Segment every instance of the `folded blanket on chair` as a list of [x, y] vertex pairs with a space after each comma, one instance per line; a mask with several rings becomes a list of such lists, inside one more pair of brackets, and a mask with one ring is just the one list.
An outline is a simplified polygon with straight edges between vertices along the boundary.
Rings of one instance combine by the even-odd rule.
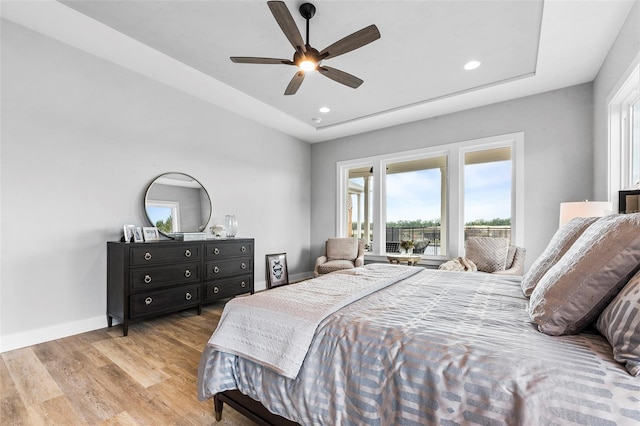
[[442, 270], [455, 271], [464, 271], [473, 272], [477, 271], [477, 267], [474, 262], [467, 258], [462, 257], [458, 257], [458, 258], [448, 261], [440, 265], [438, 269]]

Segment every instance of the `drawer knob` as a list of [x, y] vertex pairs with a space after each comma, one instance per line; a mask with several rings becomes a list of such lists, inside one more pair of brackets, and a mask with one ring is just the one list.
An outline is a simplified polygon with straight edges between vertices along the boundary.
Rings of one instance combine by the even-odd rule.
[[241, 287], [244, 288], [246, 287], [246, 284], [243, 280], [241, 283]]
[[144, 259], [147, 261], [151, 260], [152, 256], [151, 253], [147, 252], [144, 255]]
[[243, 262], [241, 264], [241, 269], [246, 269], [247, 265]]
[[191, 274], [190, 270], [186, 270], [184, 276], [185, 274], [186, 279], [187, 278], [191, 277], [192, 274]]
[[192, 299], [192, 297], [191, 293], [189, 293], [187, 292], [185, 296], [185, 299], [188, 301]]
[[219, 288], [216, 286], [214, 286], [213, 291], [214, 295], [215, 294], [219, 293]]
[[185, 257], [189, 258], [190, 256], [191, 258], [192, 252], [188, 249], [186, 250], [185, 251]]
[[219, 274], [220, 269], [219, 271], [219, 267], [215, 266], [213, 269], [213, 272], [217, 274], [218, 272]]
[[150, 275], [145, 275], [144, 280], [144, 282], [148, 284], [151, 283], [152, 279]]
[[241, 250], [243, 253], [247, 251], [246, 247], [244, 245], [243, 247], [242, 245]]
[[145, 304], [148, 305], [150, 305], [152, 302], [153, 301], [151, 297], [147, 297], [145, 300]]
[[216, 255], [220, 253], [219, 249], [216, 247], [215, 247], [213, 251], [214, 255], [215, 253]]

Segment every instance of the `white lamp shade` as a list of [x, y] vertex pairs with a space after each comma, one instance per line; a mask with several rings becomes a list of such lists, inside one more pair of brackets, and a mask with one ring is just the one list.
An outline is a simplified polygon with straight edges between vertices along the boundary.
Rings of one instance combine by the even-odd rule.
[[560, 220], [559, 225], [561, 226], [572, 219], [578, 217], [600, 217], [608, 215], [612, 213], [612, 202], [583, 201], [581, 202], [562, 202], [560, 208]]

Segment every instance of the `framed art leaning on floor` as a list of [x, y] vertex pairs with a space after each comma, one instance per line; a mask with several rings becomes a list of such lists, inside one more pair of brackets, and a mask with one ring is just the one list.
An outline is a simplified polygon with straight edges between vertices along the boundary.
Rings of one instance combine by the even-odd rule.
[[289, 284], [288, 279], [288, 273], [286, 257], [286, 253], [282, 253], [278, 254], [272, 254], [266, 255], [267, 283], [267, 289]]

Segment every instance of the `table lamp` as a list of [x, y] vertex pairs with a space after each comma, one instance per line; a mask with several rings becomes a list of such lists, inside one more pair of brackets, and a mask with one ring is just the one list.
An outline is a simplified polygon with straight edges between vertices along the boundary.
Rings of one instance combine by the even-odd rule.
[[561, 226], [570, 220], [576, 217], [601, 217], [612, 213], [612, 202], [602, 202], [585, 200], [580, 202], [562, 202], [560, 208], [560, 218], [559, 225]]

